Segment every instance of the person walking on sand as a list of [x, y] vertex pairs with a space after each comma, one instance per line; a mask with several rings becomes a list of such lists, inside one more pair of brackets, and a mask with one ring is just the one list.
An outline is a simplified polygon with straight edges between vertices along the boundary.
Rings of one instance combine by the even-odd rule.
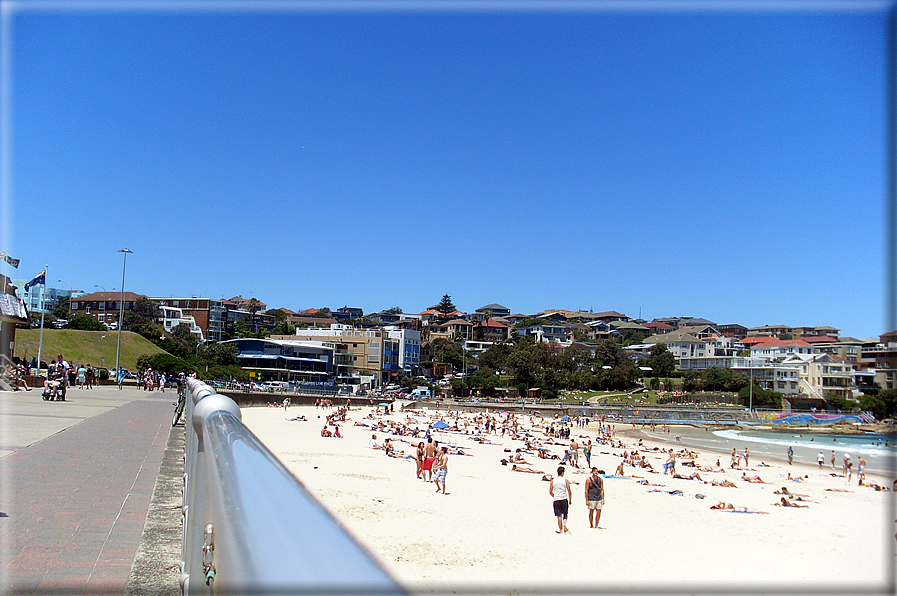
[[789, 445], [787, 452], [787, 454], [788, 464], [791, 465], [793, 461], [793, 454], [794, 456], [793, 448]]
[[743, 457], [745, 465], [745, 467], [749, 467], [749, 452], [748, 447], [744, 447], [744, 453]]
[[824, 464], [825, 459], [824, 452], [820, 451], [817, 456], [817, 461], [820, 469], [822, 469]]
[[578, 465], [579, 457], [579, 445], [574, 438], [571, 442], [570, 450], [572, 455], [572, 463], [577, 469], [581, 466]]
[[832, 450], [831, 455], [831, 465], [833, 470], [836, 469], [836, 457], [835, 450]]
[[851, 456], [846, 452], [843, 457], [843, 466], [842, 470], [845, 477], [847, 477], [851, 462], [850, 463]]
[[448, 457], [447, 447], [443, 446], [437, 454], [433, 464], [434, 476], [434, 481], [436, 485], [436, 492], [439, 493], [446, 494], [447, 461]]
[[598, 524], [600, 520], [601, 513], [605, 498], [603, 478], [599, 474], [597, 467], [591, 467], [591, 476], [585, 481], [585, 495], [589, 516], [590, 528], [598, 529]]
[[566, 524], [566, 520], [568, 516], [569, 506], [572, 502], [572, 493], [570, 483], [564, 476], [565, 469], [562, 465], [557, 468], [557, 476], [550, 481], [549, 486], [549, 494], [554, 498], [553, 505], [553, 510], [556, 517], [559, 529], [556, 533], [560, 534], [569, 532]]
[[864, 458], [860, 455], [858, 462], [858, 486], [863, 486], [865, 477], [866, 462]]

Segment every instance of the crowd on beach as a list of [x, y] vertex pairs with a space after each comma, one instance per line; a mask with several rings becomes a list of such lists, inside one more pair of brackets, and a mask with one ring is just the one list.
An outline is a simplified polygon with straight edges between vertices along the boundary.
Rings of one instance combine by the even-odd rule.
[[[363, 429], [370, 433], [369, 449], [382, 451], [385, 456], [414, 462], [415, 478], [434, 485], [436, 493], [448, 495], [447, 484], [450, 457], [473, 455], [462, 439], [503, 449], [496, 462], [511, 472], [529, 474], [547, 483], [559, 534], [569, 533], [567, 520], [575, 486], [582, 490], [591, 528], [597, 528], [606, 499], [607, 482], [628, 480], [644, 486], [651, 492], [702, 499], [709, 498], [702, 488], [692, 492], [666, 487], [663, 478], [692, 481], [697, 485], [737, 489], [742, 484], [779, 484], [772, 478], [762, 478], [760, 470], [771, 467], [763, 462], [754, 463], [749, 448], [733, 449], [726, 468], [717, 456], [699, 459], [700, 453], [686, 447], [649, 446], [640, 438], [625, 440], [617, 435], [615, 425], [603, 418], [570, 417], [566, 419], [546, 418], [537, 413], [525, 414], [457, 410], [445, 411], [401, 409], [397, 412], [395, 403], [366, 407], [341, 406], [336, 408], [328, 400], [319, 400], [315, 407], [328, 412], [320, 436], [327, 438], [343, 437], [340, 426]], [[788, 473], [781, 481], [784, 485], [773, 492], [779, 499], [770, 505], [781, 507], [807, 507], [817, 501], [809, 494], [792, 492], [786, 484], [804, 482], [808, 476]], [[734, 504], [727, 500], [718, 500], [709, 506], [711, 510], [748, 513], [769, 513], [755, 508]], [[592, 465], [593, 454], [618, 458], [613, 474]], [[893, 488], [864, 484], [865, 461], [860, 457], [858, 485], [884, 491], [897, 489], [897, 480]], [[849, 454], [845, 454], [843, 472], [829, 475], [851, 481], [853, 472]], [[289, 397], [283, 403], [285, 409], [289, 407]], [[824, 490], [845, 491], [841, 487]], [[287, 419], [305, 420], [304, 416]]]

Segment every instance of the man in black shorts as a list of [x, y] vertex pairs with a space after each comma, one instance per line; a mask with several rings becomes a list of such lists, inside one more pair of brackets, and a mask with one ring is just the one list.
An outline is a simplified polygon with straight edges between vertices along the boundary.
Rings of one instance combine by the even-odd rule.
[[561, 466], [557, 468], [557, 477], [553, 478], [549, 485], [549, 493], [554, 498], [553, 507], [554, 513], [557, 518], [558, 528], [558, 534], [570, 532], [566, 525], [566, 520], [568, 516], [569, 505], [572, 504], [572, 493], [570, 483], [564, 476], [565, 468]]

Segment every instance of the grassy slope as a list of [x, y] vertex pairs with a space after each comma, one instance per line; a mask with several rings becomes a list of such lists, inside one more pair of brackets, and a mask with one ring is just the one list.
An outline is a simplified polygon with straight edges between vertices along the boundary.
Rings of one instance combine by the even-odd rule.
[[[80, 359], [83, 363], [110, 369], [115, 367], [118, 331], [91, 331], [44, 329], [41, 359], [46, 363], [61, 353], [68, 362], [75, 363]], [[135, 371], [137, 359], [142, 355], [160, 353], [164, 351], [138, 334], [124, 331], [121, 337], [121, 362], [123, 367]], [[26, 347], [28, 360], [37, 356], [40, 329], [17, 329], [14, 355], [24, 358]]]

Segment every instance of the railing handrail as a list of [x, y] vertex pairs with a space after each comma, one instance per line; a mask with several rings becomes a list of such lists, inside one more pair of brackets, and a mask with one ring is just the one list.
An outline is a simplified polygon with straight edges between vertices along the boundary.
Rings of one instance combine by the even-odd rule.
[[187, 412], [185, 422], [186, 465], [185, 470], [183, 566], [182, 585], [185, 594], [251, 593], [364, 594], [405, 594], [403, 590], [364, 547], [360, 545], [240, 420], [240, 411], [235, 402], [200, 381], [188, 379]]

